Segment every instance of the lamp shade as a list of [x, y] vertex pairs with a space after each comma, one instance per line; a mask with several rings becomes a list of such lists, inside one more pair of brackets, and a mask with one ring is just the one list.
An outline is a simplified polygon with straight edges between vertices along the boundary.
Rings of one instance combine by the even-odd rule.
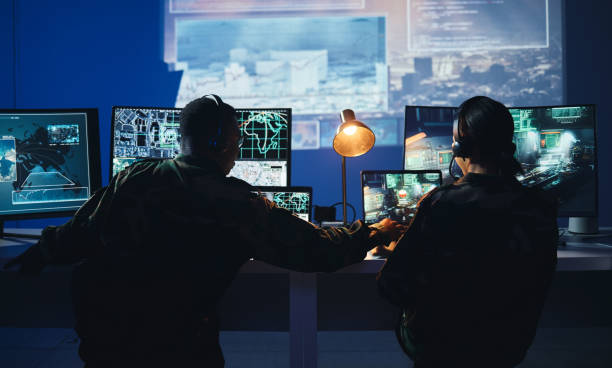
[[375, 140], [375, 136], [371, 129], [362, 122], [355, 119], [355, 113], [351, 110], [347, 109], [342, 111], [342, 123], [338, 128], [333, 141], [333, 148], [339, 155], [347, 157], [354, 157], [362, 155], [366, 153], [374, 146]]

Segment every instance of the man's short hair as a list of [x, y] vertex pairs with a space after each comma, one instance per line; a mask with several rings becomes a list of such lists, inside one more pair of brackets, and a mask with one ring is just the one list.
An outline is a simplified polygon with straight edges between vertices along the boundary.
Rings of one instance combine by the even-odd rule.
[[212, 148], [217, 144], [221, 145], [226, 142], [228, 133], [232, 124], [236, 124], [236, 111], [232, 106], [224, 102], [216, 96], [210, 95], [206, 95], [190, 102], [182, 109], [180, 121], [180, 132], [182, 137], [189, 137], [192, 141], [197, 143], [199, 150], [204, 150]]

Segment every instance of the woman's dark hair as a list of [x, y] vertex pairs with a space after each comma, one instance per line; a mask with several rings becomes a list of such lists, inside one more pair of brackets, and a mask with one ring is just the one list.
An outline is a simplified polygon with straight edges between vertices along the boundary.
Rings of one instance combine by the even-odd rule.
[[516, 146], [513, 142], [514, 122], [509, 110], [501, 103], [485, 96], [476, 96], [465, 101], [459, 106], [458, 115], [458, 123], [459, 135], [472, 149], [476, 149], [479, 154], [478, 159], [499, 166], [501, 175], [512, 176], [523, 172], [521, 165], [513, 156], [516, 150]]

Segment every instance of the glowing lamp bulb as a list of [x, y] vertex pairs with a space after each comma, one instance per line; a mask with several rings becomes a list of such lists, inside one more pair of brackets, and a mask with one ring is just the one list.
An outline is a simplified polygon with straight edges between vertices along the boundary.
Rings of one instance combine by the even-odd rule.
[[407, 196], [407, 191], [403, 189], [402, 189], [398, 191], [398, 197], [402, 199], [406, 198]]
[[350, 126], [348, 127], [343, 129], [343, 133], [345, 133], [347, 135], [352, 135], [356, 133], [357, 129], [357, 127], [355, 126]]

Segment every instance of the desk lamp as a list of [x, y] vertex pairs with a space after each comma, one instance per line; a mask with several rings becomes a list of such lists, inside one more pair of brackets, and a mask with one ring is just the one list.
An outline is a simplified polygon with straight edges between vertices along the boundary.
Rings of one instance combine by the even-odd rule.
[[346, 157], [356, 157], [365, 154], [374, 146], [375, 140], [375, 136], [371, 129], [365, 123], [356, 120], [354, 110], [346, 109], [341, 112], [341, 119], [342, 123], [338, 128], [333, 141], [333, 148], [335, 152], [342, 156], [342, 186], [343, 208], [343, 223], [347, 225], [346, 194]]

